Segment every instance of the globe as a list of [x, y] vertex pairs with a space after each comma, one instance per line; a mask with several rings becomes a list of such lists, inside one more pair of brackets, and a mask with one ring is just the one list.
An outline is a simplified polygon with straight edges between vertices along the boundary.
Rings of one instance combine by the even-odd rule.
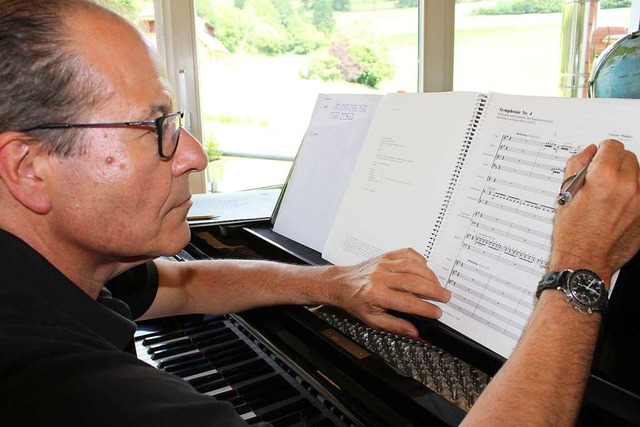
[[606, 48], [596, 60], [589, 78], [588, 87], [590, 97], [603, 98], [640, 98], [640, 30], [627, 35]]

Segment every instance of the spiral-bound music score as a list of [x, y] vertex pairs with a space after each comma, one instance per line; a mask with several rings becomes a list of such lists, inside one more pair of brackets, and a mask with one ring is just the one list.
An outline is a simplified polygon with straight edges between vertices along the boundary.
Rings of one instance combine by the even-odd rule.
[[354, 263], [393, 249], [411, 247], [424, 254], [430, 267], [443, 285], [452, 291], [452, 300], [445, 304], [429, 301], [442, 307], [441, 322], [506, 358], [511, 354], [533, 308], [535, 287], [548, 266], [556, 203], [567, 159], [588, 144], [611, 138], [623, 141], [627, 147], [640, 153], [640, 129], [637, 124], [640, 104], [619, 101], [552, 98], [455, 92], [451, 93], [388, 94], [380, 102], [349, 184], [323, 250], [323, 257], [334, 264]]
[[446, 280], [446, 285], [452, 292], [453, 298], [447, 305], [447, 309], [469, 317], [515, 343], [520, 335], [533, 308], [533, 287], [523, 286], [524, 278], [535, 280], [545, 272], [551, 247], [551, 233], [555, 208], [555, 198], [564, 173], [564, 169], [567, 159], [581, 147], [512, 135], [500, 135], [488, 172], [472, 211], [453, 266]]

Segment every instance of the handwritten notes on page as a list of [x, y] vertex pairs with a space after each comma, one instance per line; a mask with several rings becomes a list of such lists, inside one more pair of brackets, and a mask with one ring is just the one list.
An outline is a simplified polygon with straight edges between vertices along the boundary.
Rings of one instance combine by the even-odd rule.
[[284, 236], [321, 252], [355, 165], [374, 113], [382, 96], [374, 94], [320, 94], [318, 98], [306, 133], [299, 151], [280, 206], [273, 229]]

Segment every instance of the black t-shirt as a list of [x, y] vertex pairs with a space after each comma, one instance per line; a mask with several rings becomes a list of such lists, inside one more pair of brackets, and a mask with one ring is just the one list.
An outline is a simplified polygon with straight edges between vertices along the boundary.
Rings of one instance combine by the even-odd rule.
[[152, 262], [136, 267], [108, 284], [111, 290], [103, 289], [96, 301], [91, 298], [69, 280], [43, 257], [15, 236], [0, 230], [0, 373], [0, 412], [4, 420], [16, 420], [17, 425], [36, 426], [42, 425], [79, 426], [242, 426], [246, 425], [229, 404], [199, 393], [183, 380], [138, 360], [133, 349], [133, 338], [136, 326], [132, 319], [144, 313], [153, 301], [157, 287], [157, 270]]

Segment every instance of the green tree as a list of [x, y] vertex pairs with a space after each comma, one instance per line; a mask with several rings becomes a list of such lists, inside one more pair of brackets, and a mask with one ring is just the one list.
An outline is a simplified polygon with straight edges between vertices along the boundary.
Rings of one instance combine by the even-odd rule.
[[335, 11], [350, 11], [351, 7], [350, 0], [332, 0], [332, 4], [334, 12]]
[[214, 5], [212, 0], [199, 0], [197, 13], [214, 27], [215, 35], [230, 52], [244, 51], [264, 54], [272, 56], [287, 52], [298, 54], [306, 54], [326, 45], [326, 37], [294, 5], [292, 0], [245, 0], [243, 9], [227, 5]]
[[246, 42], [246, 38], [250, 22], [250, 18], [243, 10], [230, 6], [222, 5], [212, 9], [205, 9], [199, 14], [214, 27], [215, 35], [218, 40], [231, 52], [235, 52], [243, 50]]
[[367, 39], [355, 39], [334, 41], [329, 47], [327, 51], [319, 53], [311, 59], [307, 76], [302, 76], [308, 78], [318, 78], [322, 80], [343, 80], [349, 82], [361, 84], [375, 89], [382, 80], [393, 77], [395, 70], [388, 57], [385, 43], [372, 41], [376, 38], [372, 36]]
[[335, 27], [335, 19], [333, 13], [333, 9], [332, 0], [318, 0], [314, 2], [312, 9], [313, 10], [312, 17], [312, 21], [316, 28], [321, 32], [328, 35], [332, 32]]

